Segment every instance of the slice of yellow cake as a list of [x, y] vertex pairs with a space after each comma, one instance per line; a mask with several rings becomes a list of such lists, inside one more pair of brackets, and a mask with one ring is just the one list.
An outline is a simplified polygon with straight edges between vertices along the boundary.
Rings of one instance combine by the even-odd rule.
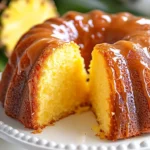
[[[112, 45], [110, 44], [102, 44], [96, 45], [92, 53], [92, 59], [90, 69], [90, 81], [89, 85], [90, 93], [90, 100], [92, 105], [92, 109], [96, 116], [99, 124], [98, 131], [98, 135], [102, 138], [108, 139], [110, 140], [114, 140], [131, 137], [132, 136], [139, 135], [139, 125], [137, 113], [136, 106], [134, 91], [134, 81], [138, 77], [135, 73], [135, 69], [141, 69], [137, 67], [140, 63], [140, 59], [139, 58], [141, 54], [134, 49], [134, 44], [131, 42], [120, 41]], [[142, 53], [142, 57], [146, 54]], [[137, 66], [134, 64], [138, 64]]]
[[40, 71], [38, 69], [38, 74], [40, 74], [40, 77], [37, 86], [37, 91], [36, 96], [37, 100], [40, 105], [39, 110], [37, 114], [38, 118], [37, 123], [41, 126], [48, 124], [50, 122], [58, 120], [63, 117], [67, 116], [72, 113], [76, 112], [76, 109], [82, 105], [83, 105], [87, 104], [88, 96], [88, 88], [86, 80], [87, 78], [86, 70], [84, 68], [84, 61], [82, 57], [80, 55], [79, 47], [73, 43], [69, 44], [65, 44], [54, 51], [53, 54], [46, 58], [45, 58], [41, 68]]
[[42, 128], [49, 124], [54, 122], [77, 111], [78, 107], [86, 105], [88, 102], [88, 93], [87, 74], [85, 68], [84, 61], [80, 53], [79, 46], [73, 42], [66, 43], [54, 38], [50, 39], [46, 38], [45, 39], [34, 42], [31, 46], [27, 48], [25, 53], [19, 58], [19, 62], [14, 69], [12, 75], [6, 95], [5, 101], [4, 103], [5, 111], [8, 115], [21, 121], [25, 126], [29, 128], [36, 129]]

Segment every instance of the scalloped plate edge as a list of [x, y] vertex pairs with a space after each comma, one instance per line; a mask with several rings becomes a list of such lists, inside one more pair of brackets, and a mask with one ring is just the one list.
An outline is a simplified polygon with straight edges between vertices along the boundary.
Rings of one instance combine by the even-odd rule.
[[131, 142], [127, 144], [120, 144], [116, 146], [103, 146], [105, 145], [100, 146], [96, 146], [78, 145], [71, 144], [67, 145], [63, 144], [58, 144], [52, 141], [50, 141], [31, 136], [20, 132], [12, 127], [0, 121], [0, 137], [8, 142], [10, 142], [18, 145], [28, 149], [37, 150], [131, 150], [135, 149], [135, 150], [139, 149], [146, 150], [150, 149], [150, 140], [142, 140], [139, 142]]
[[[13, 143], [28, 149], [37, 150], [135, 150], [139, 149], [144, 150], [150, 150], [150, 138], [149, 138], [145, 140], [140, 140], [140, 142], [132, 142], [132, 141], [127, 144], [119, 144], [116, 146], [107, 146], [103, 145], [99, 146], [94, 146], [80, 145], [68, 144], [70, 145], [62, 144], [63, 143], [57, 144], [57, 143], [53, 141], [49, 141], [44, 139], [42, 139], [25, 134], [10, 126], [1, 121], [0, 122], [0, 138], [4, 139], [5, 141]], [[1, 78], [1, 72], [0, 74], [0, 80]]]

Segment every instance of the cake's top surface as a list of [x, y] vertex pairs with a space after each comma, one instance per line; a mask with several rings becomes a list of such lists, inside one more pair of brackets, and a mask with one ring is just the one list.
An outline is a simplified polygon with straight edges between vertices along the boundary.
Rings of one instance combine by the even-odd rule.
[[144, 31], [149, 29], [150, 27], [150, 20], [138, 17], [136, 17], [128, 13], [120, 13], [111, 15], [97, 10], [84, 14], [76, 12], [69, 12], [62, 17], [58, 18], [53, 18], [46, 21], [42, 24], [36, 26], [30, 29], [30, 31], [25, 34], [21, 39], [19, 43], [21, 42], [22, 43], [25, 39], [30, 38], [31, 41], [31, 36], [33, 36], [33, 38], [39, 37], [41, 39], [47, 37], [55, 37], [64, 41], [67, 42], [73, 41], [79, 45], [81, 50], [81, 53], [85, 60], [86, 68], [88, 68], [90, 60], [91, 60], [91, 53], [95, 45], [101, 43], [114, 43], [117, 41], [122, 39], [127, 36], [130, 37], [130, 34], [132, 34], [138, 31], [140, 35], [141, 33], [142, 35], [141, 30]]

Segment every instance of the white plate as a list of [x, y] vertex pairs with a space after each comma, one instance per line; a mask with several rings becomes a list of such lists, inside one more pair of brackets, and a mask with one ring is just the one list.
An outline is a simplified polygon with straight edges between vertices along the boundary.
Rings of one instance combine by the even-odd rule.
[[146, 150], [150, 149], [150, 135], [145, 135], [125, 140], [122, 140], [114, 142], [99, 139], [92, 130], [91, 128], [97, 124], [94, 116], [92, 112], [84, 112], [86, 113], [72, 115], [63, 119], [59, 121], [53, 126], [49, 126], [44, 129], [42, 133], [36, 134], [31, 134], [32, 130], [24, 128], [24, 127], [21, 123], [16, 120], [9, 117], [4, 113], [4, 109], [0, 105], [0, 137], [5, 140], [19, 145], [27, 149], [38, 150], [129, 150], [133, 149], [140, 150]]
[[0, 149], [3, 150], [28, 150], [23, 148], [22, 147], [15, 144], [13, 144], [3, 140], [0, 138]]

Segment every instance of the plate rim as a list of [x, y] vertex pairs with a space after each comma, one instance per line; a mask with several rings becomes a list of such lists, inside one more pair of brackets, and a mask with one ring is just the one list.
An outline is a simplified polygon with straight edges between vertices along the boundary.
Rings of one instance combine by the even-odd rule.
[[144, 149], [149, 149], [150, 147], [150, 143], [148, 139], [140, 139], [139, 142], [135, 142], [131, 140], [131, 143], [130, 141], [126, 144], [119, 144], [115, 146], [105, 145], [93, 146], [95, 145], [89, 146], [88, 146], [84, 144], [77, 145], [75, 144], [70, 144], [56, 143], [55, 141], [51, 141], [32, 136], [19, 131], [19, 130], [12, 127], [2, 121], [0, 121], [0, 138], [12, 143], [17, 144], [25, 148], [31, 149], [33, 150], [37, 149], [35, 150], [123, 150]]
[[[54, 141], [51, 141], [30, 135], [24, 133], [19, 131], [19, 130], [7, 124], [0, 120], [0, 138], [1, 138], [6, 141], [12, 143], [22, 146], [24, 148], [26, 148], [34, 150], [127, 150], [140, 149], [138, 150], [150, 149], [150, 135], [149, 137], [149, 141], [146, 137], [146, 139], [140, 139], [139, 142], [134, 142], [131, 138], [131, 142], [129, 142], [126, 144], [119, 144], [115, 146], [105, 145], [100, 145], [96, 146], [92, 145], [93, 146], [88, 146], [85, 144], [78, 144], [80, 145], [74, 144], [68, 144], [58, 143]], [[0, 71], [0, 81], [1, 79], [1, 75], [2, 73]]]

